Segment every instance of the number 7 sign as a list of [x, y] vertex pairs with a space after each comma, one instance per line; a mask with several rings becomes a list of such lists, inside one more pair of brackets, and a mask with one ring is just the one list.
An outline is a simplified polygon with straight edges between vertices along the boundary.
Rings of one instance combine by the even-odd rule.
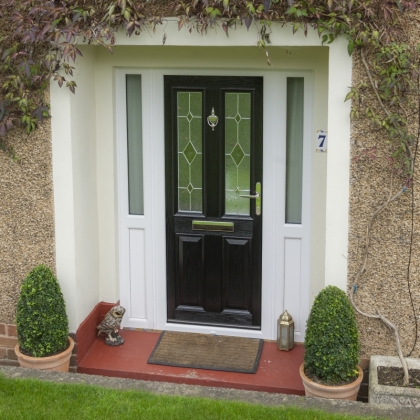
[[317, 130], [316, 135], [316, 152], [327, 152], [327, 142], [328, 144], [327, 132], [323, 130]]

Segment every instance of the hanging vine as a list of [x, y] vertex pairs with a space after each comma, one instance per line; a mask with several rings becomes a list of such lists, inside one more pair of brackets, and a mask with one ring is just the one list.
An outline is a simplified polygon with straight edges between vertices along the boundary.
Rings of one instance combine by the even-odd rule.
[[[361, 82], [352, 86], [345, 100], [352, 100], [351, 119], [367, 118], [384, 133], [384, 140], [393, 147], [389, 157], [392, 162], [389, 196], [376, 209], [367, 225], [362, 262], [354, 278], [350, 298], [356, 310], [364, 316], [380, 319], [394, 331], [399, 355], [404, 365], [397, 327], [379, 312], [367, 313], [359, 308], [355, 300], [354, 293], [364, 276], [371, 243], [372, 230], [380, 213], [413, 185], [414, 166], [417, 147], [417, 137], [409, 130], [408, 117], [418, 112], [419, 89], [416, 82], [418, 75], [418, 52], [408, 45], [406, 26], [406, 13], [416, 9], [419, 3], [414, 0], [170, 0], [4, 0], [0, 13], [0, 147], [14, 158], [12, 136], [4, 136], [16, 126], [24, 127], [29, 135], [51, 112], [44, 94], [51, 80], [75, 93], [77, 85], [73, 77], [74, 67], [82, 55], [77, 45], [81, 42], [101, 46], [111, 51], [117, 31], [125, 31], [128, 36], [140, 35], [145, 29], [154, 31], [171, 17], [177, 18], [179, 30], [196, 31], [204, 35], [218, 26], [227, 35], [239, 25], [258, 32], [258, 47], [265, 52], [267, 63], [271, 63], [268, 32], [274, 22], [290, 25], [294, 32], [302, 30], [306, 35], [310, 28], [317, 31], [322, 43], [331, 43], [338, 37], [346, 37], [348, 54], [359, 54], [366, 72], [368, 82]], [[374, 150], [362, 150], [362, 156], [373, 156]], [[371, 106], [372, 96], [378, 106]], [[405, 364], [406, 377], [408, 381], [408, 372]]]

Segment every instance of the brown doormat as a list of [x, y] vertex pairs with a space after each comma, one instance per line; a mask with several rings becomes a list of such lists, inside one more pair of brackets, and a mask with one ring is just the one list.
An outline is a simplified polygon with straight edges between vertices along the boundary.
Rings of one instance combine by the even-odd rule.
[[185, 333], [165, 331], [161, 335], [151, 355], [148, 360], [148, 364], [153, 364], [204, 369], [236, 372], [245, 373], [256, 373], [260, 358], [264, 340], [238, 337], [222, 336], [191, 333]]

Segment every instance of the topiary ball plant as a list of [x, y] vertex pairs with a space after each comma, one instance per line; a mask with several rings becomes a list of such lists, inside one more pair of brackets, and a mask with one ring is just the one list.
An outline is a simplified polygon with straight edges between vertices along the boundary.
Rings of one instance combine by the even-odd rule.
[[24, 354], [34, 357], [43, 357], [53, 355], [61, 352], [69, 347], [68, 336], [68, 320], [63, 295], [59, 284], [51, 269], [43, 265], [39, 265], [32, 270], [23, 281], [17, 308], [16, 322], [17, 326], [17, 332], [20, 350]]
[[359, 373], [357, 367], [360, 347], [357, 327], [353, 309], [344, 291], [334, 286], [328, 286], [318, 294], [315, 300], [308, 319], [305, 340], [305, 347], [304, 362], [305, 374], [315, 381], [330, 385], [335, 384], [341, 384], [355, 380]]

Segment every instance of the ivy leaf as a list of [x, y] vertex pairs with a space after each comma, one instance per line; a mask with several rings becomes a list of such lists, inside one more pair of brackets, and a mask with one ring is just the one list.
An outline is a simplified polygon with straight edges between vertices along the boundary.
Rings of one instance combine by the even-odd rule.
[[250, 26], [251, 26], [252, 20], [251, 16], [247, 15], [244, 19], [247, 30], [249, 30]]
[[79, 19], [80, 15], [80, 14], [81, 13], [78, 12], [74, 13], [72, 21], [73, 24]]
[[350, 40], [347, 47], [348, 52], [349, 56], [351, 56], [354, 50], [355, 45], [353, 41], [351, 40]]
[[135, 22], [133, 21], [131, 21], [127, 24], [126, 29], [127, 33], [130, 38], [135, 28]]
[[222, 23], [222, 28], [226, 34], [226, 36], [230, 36], [228, 34], [228, 25], [227, 27], [226, 23]]
[[355, 93], [354, 91], [350, 91], [346, 96], [344, 102], [345, 102], [350, 99], [354, 97]]
[[212, 10], [210, 13], [210, 25], [214, 25], [212, 24], [216, 21], [217, 17], [218, 16], [222, 15], [221, 11], [217, 8], [207, 8]]
[[21, 64], [20, 67], [25, 73], [27, 78], [28, 77], [29, 79], [30, 73], [30, 67], [33, 62], [32, 60], [28, 60], [30, 61], [26, 61]]
[[74, 81], [70, 81], [66, 83], [66, 88], [67, 86], [74, 95], [75, 93], [75, 89], [77, 86], [75, 82]]
[[42, 122], [44, 117], [44, 116], [49, 115], [48, 110], [48, 108], [44, 106], [40, 106], [33, 111], [32, 115], [40, 121]]

